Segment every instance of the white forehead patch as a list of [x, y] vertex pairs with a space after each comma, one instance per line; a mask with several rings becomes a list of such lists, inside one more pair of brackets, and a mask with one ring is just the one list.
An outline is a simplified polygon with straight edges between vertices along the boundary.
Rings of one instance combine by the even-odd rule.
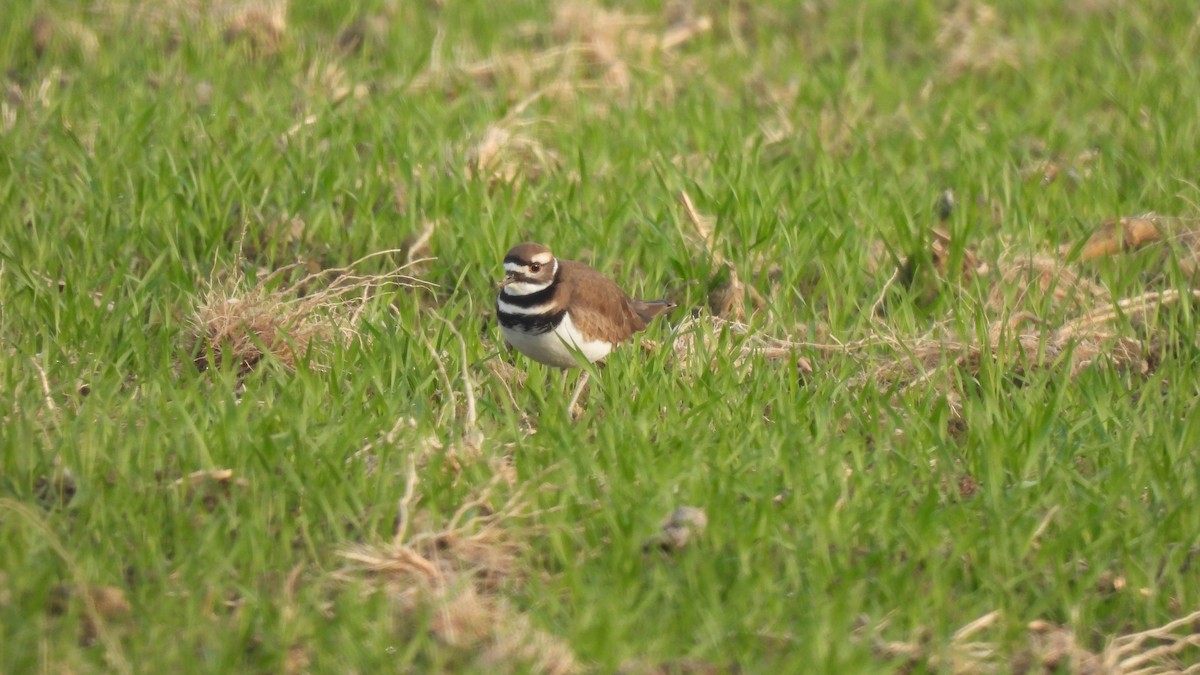
[[526, 266], [513, 262], [504, 262], [504, 269], [508, 272], [516, 272], [523, 271]]

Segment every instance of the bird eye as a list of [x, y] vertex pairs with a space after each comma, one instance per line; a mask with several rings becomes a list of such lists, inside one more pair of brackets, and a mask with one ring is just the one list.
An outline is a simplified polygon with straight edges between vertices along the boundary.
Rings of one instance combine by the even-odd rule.
[[529, 268], [532, 273], [538, 273], [541, 268], [541, 263], [530, 263]]

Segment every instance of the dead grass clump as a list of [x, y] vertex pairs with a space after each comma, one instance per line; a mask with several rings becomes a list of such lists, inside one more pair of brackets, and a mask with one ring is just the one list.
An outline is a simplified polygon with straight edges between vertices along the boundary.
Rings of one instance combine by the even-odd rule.
[[358, 335], [356, 327], [365, 303], [380, 289], [392, 287], [431, 288], [433, 284], [406, 274], [410, 263], [381, 274], [356, 274], [353, 268], [371, 257], [397, 252], [384, 251], [364, 257], [348, 267], [297, 275], [304, 263], [297, 263], [280, 268], [253, 284], [239, 271], [234, 271], [225, 281], [210, 283], [191, 316], [194, 363], [201, 370], [227, 360], [237, 365], [239, 375], [247, 374], [269, 355], [289, 369], [306, 356], [318, 357], [335, 345], [347, 343]]
[[589, 75], [610, 88], [623, 92], [628, 91], [633, 81], [626, 57], [643, 61], [658, 44], [657, 37], [646, 31], [653, 21], [648, 17], [628, 14], [603, 8], [588, 2], [573, 1], [559, 3], [550, 31], [556, 43], [572, 45], [579, 51]]
[[224, 18], [224, 37], [227, 43], [242, 43], [247, 44], [253, 54], [261, 56], [270, 56], [278, 53], [282, 47], [287, 28], [286, 16], [288, 7], [288, 0], [258, 0], [231, 6]]
[[[698, 367], [704, 369], [715, 369], [727, 358], [727, 354], [718, 348], [718, 342], [723, 334], [733, 335], [737, 341], [736, 354], [732, 362], [733, 367], [741, 367], [748, 359], [761, 358], [769, 362], [790, 362], [791, 357], [796, 357], [796, 365], [802, 374], [812, 373], [812, 366], [808, 359], [798, 355], [800, 350], [814, 345], [786, 339], [772, 337], [755, 330], [746, 324], [716, 316], [702, 316], [697, 314], [688, 317], [673, 330], [674, 336], [671, 345], [676, 363], [681, 364], [685, 367]], [[695, 360], [705, 355], [709, 358], [704, 364], [697, 364]]]
[[47, 13], [38, 13], [30, 24], [30, 38], [35, 55], [39, 58], [52, 54], [57, 55], [73, 55], [81, 59], [88, 60], [95, 58], [100, 49], [100, 40], [93, 30], [80, 21]]
[[1005, 651], [1001, 644], [981, 638], [984, 633], [1001, 622], [1002, 613], [994, 610], [957, 630], [944, 648], [936, 648], [927, 641], [885, 641], [875, 637], [875, 653], [883, 658], [903, 660], [913, 666], [924, 665], [934, 671], [958, 673], [1064, 672], [1084, 675], [1119, 674], [1161, 675], [1196, 672], [1195, 659], [1200, 648], [1200, 611], [1158, 627], [1113, 638], [1100, 652], [1092, 652], [1081, 644], [1074, 631], [1067, 627], [1040, 620], [1029, 623], [1026, 628], [1026, 646], [1014, 653]]
[[305, 93], [304, 100], [308, 103], [323, 100], [331, 104], [337, 104], [351, 97], [355, 100], [363, 100], [369, 95], [370, 89], [366, 84], [352, 81], [340, 61], [333, 59], [326, 60], [313, 59], [299, 85]]
[[1065, 178], [1068, 189], [1074, 188], [1092, 175], [1093, 167], [1101, 155], [1095, 148], [1082, 151], [1074, 156], [1051, 155], [1047, 153], [1044, 144], [1039, 141], [1034, 143], [1030, 149], [1030, 160], [1020, 170], [1021, 175], [1028, 180], [1037, 180], [1043, 187], [1049, 185], [1061, 178]]
[[514, 106], [504, 117], [473, 136], [464, 152], [467, 176], [507, 184], [534, 179], [558, 169], [562, 163], [558, 154], [547, 147], [535, 131], [547, 119], [525, 117], [525, 110], [537, 100], [554, 99], [575, 103], [579, 101], [578, 93], [583, 90], [604, 95], [587, 97], [587, 101], [605, 107], [625, 98], [633, 87], [633, 73], [649, 68], [655, 55], [663, 55], [712, 26], [706, 17], [690, 18], [672, 23], [666, 31], [654, 31], [651, 18], [605, 9], [589, 2], [569, 2], [558, 5], [553, 21], [547, 26], [529, 25], [520, 29], [532, 47], [447, 67], [439, 54], [443, 40], [436, 39], [428, 69], [403, 85], [409, 93], [434, 88], [459, 89], [466, 84], [490, 89], [501, 87]]
[[728, 355], [715, 344], [722, 334], [733, 334], [738, 340], [733, 365], [738, 367], [751, 358], [760, 357], [770, 362], [791, 364], [793, 356], [801, 377], [812, 371], [812, 364], [799, 353], [803, 351], [827, 353], [880, 353], [854, 382], [857, 386], [872, 381], [882, 388], [903, 391], [922, 385], [932, 385], [944, 390], [953, 409], [957, 411], [962, 381], [976, 379], [987, 363], [1004, 369], [1018, 386], [1036, 371], [1056, 370], [1072, 378], [1097, 363], [1145, 374], [1158, 359], [1152, 339], [1131, 337], [1117, 322], [1126, 319], [1136, 327], [1148, 327], [1150, 317], [1160, 309], [1187, 299], [1200, 302], [1200, 290], [1149, 292], [1097, 307], [1053, 328], [1029, 311], [1014, 313], [1008, 318], [992, 322], [985, 340], [968, 340], [952, 335], [941, 325], [922, 336], [908, 338], [880, 332], [853, 342], [805, 342], [768, 336], [745, 324], [716, 317], [690, 316], [675, 329], [672, 345], [677, 363], [695, 367], [696, 359], [708, 355], [708, 361], [699, 367], [714, 368]]
[[659, 662], [642, 659], [634, 659], [621, 664], [617, 671], [617, 675], [737, 675], [743, 672], [740, 666], [736, 662], [726, 663], [716, 663], [695, 659], [676, 659]]
[[[687, 216], [711, 260], [723, 268], [724, 277], [710, 295], [711, 318], [690, 317], [676, 329], [672, 343], [677, 362], [691, 365], [707, 356], [703, 367], [714, 368], [728, 356], [714, 341], [727, 333], [738, 338], [733, 364], [739, 366], [752, 356], [779, 363], [803, 350], [825, 353], [872, 354], [856, 383], [873, 382], [886, 389], [903, 391], [919, 385], [931, 385], [943, 391], [956, 411], [965, 385], [990, 367], [1020, 387], [1031, 374], [1052, 370], [1072, 378], [1099, 361], [1113, 368], [1143, 374], [1155, 367], [1175, 336], [1150, 321], [1161, 308], [1184, 301], [1200, 301], [1200, 289], [1148, 291], [1114, 302], [1109, 291], [1061, 258], [1074, 250], [1066, 247], [1060, 257], [1038, 254], [1019, 257], [1006, 252], [990, 263], [968, 247], [956, 253], [949, 233], [942, 227], [929, 227], [922, 245], [929, 248], [899, 262], [870, 310], [876, 331], [855, 342], [803, 342], [764, 335], [742, 322], [748, 297], [758, 306], [766, 303], [747, 286], [716, 246], [712, 219], [699, 213], [686, 193], [680, 196]], [[891, 286], [897, 282], [907, 287], [919, 303], [945, 292], [960, 293], [966, 281], [986, 283], [987, 297], [979, 309], [989, 328], [984, 336], [961, 336], [951, 330], [949, 319], [918, 336], [897, 336], [881, 322]], [[1169, 220], [1152, 215], [1106, 222], [1082, 249], [1085, 260], [1141, 248], [1164, 238]], [[1186, 270], [1187, 260], [1200, 260], [1200, 233], [1187, 229], [1174, 237], [1176, 248], [1168, 252]], [[953, 197], [947, 192], [936, 206], [943, 222], [953, 210]], [[803, 377], [813, 366], [800, 356], [795, 361]]]
[[245, 45], [250, 56], [274, 56], [284, 47], [288, 28], [287, 16], [291, 0], [159, 0], [153, 3], [136, 0], [107, 0], [89, 5], [88, 25], [99, 27], [105, 39], [123, 39], [133, 25], [145, 38], [165, 40], [165, 49], [172, 52], [181, 43], [201, 35], [205, 39], [223, 39], [227, 45]]
[[534, 180], [557, 169], [562, 164], [558, 154], [546, 148], [532, 132], [538, 121], [517, 119], [510, 114], [500, 121], [488, 126], [478, 139], [472, 141], [466, 153], [466, 172], [468, 177], [504, 184], [518, 185], [522, 180]]
[[943, 67], [948, 76], [955, 78], [974, 72], [987, 72], [1002, 67], [1018, 67], [1019, 55], [1015, 42], [1005, 34], [997, 11], [989, 5], [973, 0], [963, 0], [942, 18], [942, 26], [934, 42], [945, 54]]
[[[8, 83], [3, 99], [0, 103], [0, 131], [7, 133], [15, 128], [19, 115], [23, 112], [31, 114], [43, 113], [54, 105], [56, 94], [71, 84], [73, 78], [57, 66], [47, 67], [44, 75], [27, 83], [22, 87], [21, 83], [13, 81]], [[80, 137], [80, 141], [89, 154], [94, 152], [95, 136], [99, 126], [93, 122], [75, 125], [72, 130]], [[21, 218], [27, 223], [32, 215], [25, 213]], [[28, 205], [24, 204], [22, 210], [27, 211]]]
[[[954, 389], [956, 377], [976, 378], [987, 361], [1005, 368], [1018, 384], [1032, 373], [1051, 369], [1060, 370], [1072, 378], [1095, 363], [1102, 362], [1116, 368], [1145, 374], [1153, 357], [1145, 341], [1128, 336], [1113, 324], [1125, 317], [1136, 325], [1146, 325], [1148, 317], [1161, 308], [1187, 298], [1200, 299], [1200, 290], [1181, 291], [1149, 292], [1094, 309], [1052, 329], [1031, 312], [1020, 312], [1007, 319], [991, 322], [986, 341], [967, 341], [943, 334], [931, 333], [918, 338], [903, 340], [892, 336], [875, 338], [875, 344], [887, 345], [895, 354], [862, 375], [861, 380], [872, 380], [885, 387], [896, 387], [901, 390], [936, 380], [943, 388]], [[868, 346], [861, 342], [853, 347]]]
[[450, 86], [465, 79], [476, 85], [491, 88], [503, 80], [519, 83], [515, 91], [551, 90], [570, 99], [578, 89], [597, 89], [610, 94], [625, 95], [632, 88], [634, 72], [647, 66], [655, 55], [662, 56], [696, 36], [711, 29], [713, 23], [706, 17], [687, 17], [673, 22], [665, 29], [655, 30], [656, 20], [644, 15], [629, 14], [601, 7], [591, 2], [576, 1], [559, 4], [550, 26], [524, 25], [519, 31], [536, 48], [502, 54], [480, 60], [448, 66], [435, 54], [428, 69], [408, 83], [409, 91]]
[[[942, 324], [915, 338], [879, 332], [855, 343], [798, 345], [823, 351], [862, 351], [880, 347], [891, 353], [862, 375], [860, 381], [872, 380], [885, 387], [907, 388], [934, 380], [950, 394], [963, 379], [975, 379], [986, 364], [995, 364], [1008, 372], [1018, 386], [1030, 373], [1055, 368], [1073, 377], [1100, 360], [1115, 368], [1147, 373], [1160, 359], [1164, 334], [1149, 325], [1151, 316], [1160, 308], [1183, 300], [1200, 298], [1200, 289], [1149, 291], [1113, 302], [1109, 291], [1063, 259], [1074, 251], [1064, 246], [1059, 256], [1040, 254], [1018, 256], [1003, 252], [997, 261], [985, 263], [972, 249], [962, 250], [963, 269], [949, 269], [951, 240], [943, 228], [930, 228], [930, 251], [924, 256], [911, 256], [897, 268], [876, 301], [872, 316], [879, 315], [892, 283], [898, 280], [924, 300], [932, 299], [931, 293], [959, 292], [960, 284], [953, 281], [974, 279], [987, 284], [988, 293], [982, 309], [990, 325], [985, 338], [967, 339], [954, 335]], [[1151, 215], [1105, 222], [1082, 248], [1084, 260], [1136, 250], [1162, 239], [1169, 220]], [[1174, 238], [1184, 249], [1167, 252], [1185, 269], [1190, 254], [1200, 261], [1200, 245], [1191, 245], [1200, 238], [1187, 231]], [[1126, 318], [1134, 330], [1116, 324]], [[927, 283], [917, 286], [918, 276]]]
[[1005, 260], [998, 264], [997, 282], [991, 284], [986, 306], [993, 312], [1021, 311], [1049, 295], [1053, 307], [1072, 313], [1082, 313], [1104, 302], [1109, 295], [1105, 289], [1056, 257], [1040, 254], [1021, 258]]
[[[929, 250], [908, 256], [898, 267], [888, 285], [895, 282], [915, 292], [919, 300], [927, 304], [940, 294], [956, 290], [961, 283], [976, 278], [988, 281], [987, 308], [990, 312], [1016, 314], [1032, 310], [1045, 311], [1047, 298], [1052, 309], [1081, 315], [1106, 302], [1110, 294], [1102, 285], [1089, 278], [1085, 269], [1068, 263], [1077, 245], [1067, 244], [1060, 247], [1056, 255], [1040, 253], [1020, 254], [1002, 251], [998, 260], [984, 262], [980, 254], [970, 248], [963, 248], [961, 267], [950, 268], [952, 242], [949, 233], [942, 227], [935, 226], [927, 229], [925, 245]], [[1100, 224], [1078, 251], [1079, 262], [1087, 262], [1142, 250], [1156, 243], [1164, 243], [1158, 264], [1150, 264], [1150, 275], [1160, 279], [1174, 262], [1187, 277], [1200, 275], [1200, 230], [1195, 229], [1195, 219], [1170, 218], [1150, 213], [1141, 216], [1112, 219]], [[886, 257], [885, 247], [878, 245], [871, 258], [871, 264], [877, 271]], [[876, 306], [884, 307], [886, 286]]]
[[638, 64], [646, 63], [657, 53], [666, 52], [712, 28], [712, 20], [705, 16], [679, 15], [662, 31], [653, 30], [656, 20], [648, 16], [625, 13], [601, 7], [585, 0], [559, 3], [549, 33], [557, 43], [573, 45], [583, 57], [587, 76], [601, 83], [607, 88], [627, 93], [632, 85], [631, 63]]
[[492, 491], [505, 481], [497, 476], [474, 498], [463, 504], [444, 524], [434, 525], [428, 512], [414, 513], [419, 501], [417, 472], [413, 462], [409, 469], [405, 493], [399, 502], [396, 532], [391, 544], [379, 546], [363, 545], [341, 552], [351, 565], [338, 575], [349, 580], [365, 577], [394, 600], [401, 614], [415, 617], [431, 611], [430, 630], [434, 638], [449, 647], [459, 650], [463, 658], [492, 672], [530, 672], [564, 674], [580, 671], [573, 652], [564, 642], [540, 629], [502, 597], [504, 585], [521, 580], [518, 558], [522, 542], [515, 537], [520, 521], [531, 516], [519, 489], [499, 506], [492, 508]]

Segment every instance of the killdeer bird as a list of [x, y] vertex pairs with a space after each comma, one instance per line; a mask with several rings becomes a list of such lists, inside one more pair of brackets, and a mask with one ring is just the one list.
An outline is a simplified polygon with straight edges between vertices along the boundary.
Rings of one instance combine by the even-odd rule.
[[[607, 356], [615, 346], [645, 328], [654, 317], [676, 307], [675, 303], [663, 300], [647, 301], [630, 298], [618, 285], [594, 269], [580, 262], [557, 259], [548, 247], [536, 243], [521, 243], [510, 249], [504, 259], [505, 276], [496, 303], [496, 314], [505, 340], [522, 354], [540, 363], [563, 369], [577, 366], [576, 352], [589, 362], [595, 362]], [[586, 381], [586, 371], [567, 409], [572, 411]]]

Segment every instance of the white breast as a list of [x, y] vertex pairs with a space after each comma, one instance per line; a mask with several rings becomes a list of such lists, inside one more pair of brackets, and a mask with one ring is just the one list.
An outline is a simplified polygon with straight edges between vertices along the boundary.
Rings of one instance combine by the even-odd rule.
[[568, 311], [555, 330], [542, 334], [531, 334], [501, 326], [504, 337], [515, 349], [538, 362], [551, 366], [563, 368], [575, 367], [578, 363], [568, 344], [580, 351], [587, 361], [594, 362], [605, 357], [611, 352], [613, 345], [607, 341], [586, 339], [575, 326]]

